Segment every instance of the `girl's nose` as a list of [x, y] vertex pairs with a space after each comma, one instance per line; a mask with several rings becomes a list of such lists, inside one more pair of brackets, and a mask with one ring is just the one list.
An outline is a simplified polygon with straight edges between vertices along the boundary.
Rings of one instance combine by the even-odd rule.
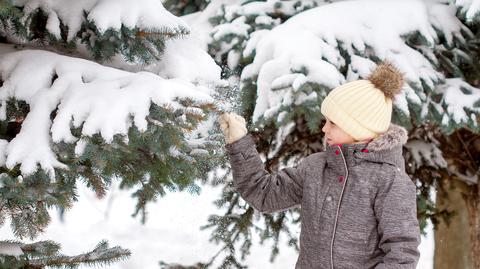
[[327, 124], [328, 126], [328, 121], [327, 121], [322, 128], [322, 130], [325, 134], [326, 133], [328, 129]]

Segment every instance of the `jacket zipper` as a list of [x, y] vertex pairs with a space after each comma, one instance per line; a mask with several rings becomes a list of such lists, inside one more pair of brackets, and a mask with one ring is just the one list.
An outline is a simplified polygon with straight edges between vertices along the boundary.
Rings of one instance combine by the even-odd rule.
[[345, 158], [342, 151], [340, 146], [336, 146], [340, 148], [339, 149], [344, 163], [346, 173], [345, 180], [344, 180], [341, 193], [337, 208], [335, 219], [334, 226], [331, 243], [330, 251], [330, 255], [331, 269], [334, 269], [333, 262], [333, 246], [336, 232], [336, 228], [337, 224], [339, 211], [341, 202], [342, 202], [343, 195], [348, 178], [349, 174], [349, 173]]

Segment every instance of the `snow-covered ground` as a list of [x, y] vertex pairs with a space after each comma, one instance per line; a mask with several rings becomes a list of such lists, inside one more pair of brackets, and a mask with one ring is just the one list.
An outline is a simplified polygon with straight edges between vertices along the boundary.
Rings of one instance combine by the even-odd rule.
[[[104, 268], [135, 269], [159, 269], [158, 261], [177, 262], [184, 264], [192, 264], [199, 261], [205, 261], [216, 253], [221, 247], [208, 241], [211, 230], [200, 231], [199, 227], [207, 223], [207, 219], [210, 214], [221, 213], [212, 202], [219, 197], [222, 188], [203, 187], [201, 194], [197, 196], [185, 192], [175, 193], [170, 193], [148, 207], [149, 216], [146, 224], [142, 225], [138, 218], [134, 219], [131, 215], [134, 209], [134, 202], [129, 196], [129, 192], [115, 189], [102, 200], [96, 199], [93, 192], [79, 184], [79, 201], [65, 215], [64, 223], [60, 221], [57, 214], [52, 214], [53, 218], [51, 223], [45, 233], [35, 240], [47, 239], [54, 240], [62, 245], [64, 254], [73, 255], [90, 250], [102, 239], [107, 239], [111, 246], [118, 245], [128, 248], [132, 251], [132, 256], [127, 260]], [[262, 245], [254, 244], [246, 263], [252, 269], [261, 268], [290, 269], [294, 267], [298, 254], [283, 241], [281, 245], [280, 253], [273, 264], [269, 262], [271, 249], [270, 244]], [[421, 258], [417, 268], [426, 269], [433, 269], [433, 238], [431, 230], [427, 237], [422, 237], [422, 242], [420, 246]], [[1, 240], [15, 239], [7, 222], [0, 230], [0, 236]]]

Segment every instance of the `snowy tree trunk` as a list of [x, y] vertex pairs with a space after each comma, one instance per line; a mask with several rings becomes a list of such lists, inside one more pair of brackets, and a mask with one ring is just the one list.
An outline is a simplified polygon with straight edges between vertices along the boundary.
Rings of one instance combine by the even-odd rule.
[[437, 228], [434, 232], [435, 247], [434, 258], [434, 269], [447, 269], [456, 268], [473, 269], [471, 260], [470, 249], [470, 237], [465, 231], [469, 231], [469, 214], [466, 207], [466, 203], [462, 196], [462, 187], [466, 187], [466, 184], [453, 180], [445, 180], [444, 189], [439, 188], [436, 197], [436, 204], [439, 210], [447, 209], [455, 211], [456, 215], [451, 218], [448, 226], [443, 220], [438, 224]]
[[477, 186], [470, 187], [470, 191], [471, 191], [470, 195], [465, 197], [469, 217], [470, 229], [469, 228], [471, 245], [470, 250], [470, 254], [472, 258], [473, 268], [478, 269], [480, 268], [480, 207], [480, 184], [475, 185]]
[[467, 128], [463, 128], [452, 133], [451, 135], [440, 138], [443, 156], [448, 164], [449, 174], [450, 175], [440, 181], [441, 186], [438, 189], [436, 199], [438, 211], [447, 210], [456, 214], [448, 218], [450, 225], [446, 225], [444, 220], [440, 218], [439, 228], [435, 233], [435, 248], [434, 269], [440, 269], [455, 268], [478, 269], [480, 268], [480, 227], [480, 194], [479, 196], [480, 183], [478, 171], [480, 156], [480, 135], [476, 132], [472, 131]]

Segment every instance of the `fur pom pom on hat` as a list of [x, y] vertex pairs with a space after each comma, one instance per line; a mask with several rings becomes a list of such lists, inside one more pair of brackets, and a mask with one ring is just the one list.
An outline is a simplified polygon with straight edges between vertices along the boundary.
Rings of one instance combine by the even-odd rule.
[[367, 78], [376, 88], [381, 90], [387, 98], [392, 98], [401, 91], [403, 83], [403, 76], [397, 68], [388, 62], [384, 62], [381, 64], [379, 64], [373, 72]]
[[334, 89], [330, 92], [322, 103], [321, 108], [321, 113], [327, 118], [332, 121], [344, 131], [358, 141], [375, 138], [388, 130], [391, 120], [393, 98], [401, 92], [404, 81], [402, 73], [392, 64], [388, 62], [381, 62], [366, 79], [352, 81], [344, 84]]

